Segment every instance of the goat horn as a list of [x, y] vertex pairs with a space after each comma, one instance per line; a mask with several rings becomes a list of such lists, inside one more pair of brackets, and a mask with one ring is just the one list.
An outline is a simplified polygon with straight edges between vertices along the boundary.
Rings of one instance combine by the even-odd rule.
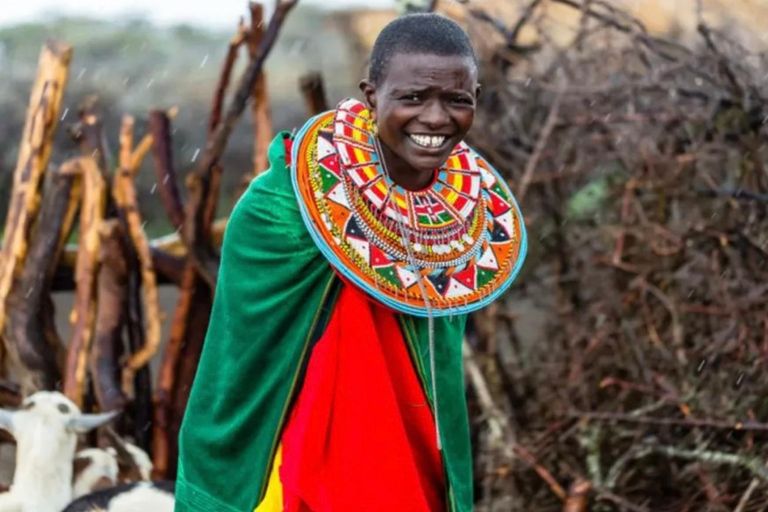
[[112, 411], [107, 413], [95, 414], [83, 414], [77, 417], [74, 417], [70, 419], [68, 424], [71, 429], [77, 431], [75, 432], [83, 433], [87, 432], [112, 420], [120, 414], [120, 411]]

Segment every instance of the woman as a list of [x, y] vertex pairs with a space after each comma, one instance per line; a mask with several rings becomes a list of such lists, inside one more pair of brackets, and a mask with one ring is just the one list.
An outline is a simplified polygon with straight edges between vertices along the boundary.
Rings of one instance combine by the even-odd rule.
[[381, 32], [372, 51], [369, 77], [359, 85], [365, 102], [346, 100], [334, 110], [310, 120], [294, 138], [283, 132], [270, 146], [271, 170], [255, 180], [233, 211], [224, 240], [220, 276], [206, 344], [182, 428], [176, 511], [397, 511], [472, 510], [472, 467], [460, 351], [466, 314], [489, 303], [509, 286], [524, 260], [526, 241], [522, 219], [509, 189], [492, 168], [463, 142], [472, 124], [479, 90], [477, 63], [467, 36], [459, 26], [440, 15], [401, 16]]

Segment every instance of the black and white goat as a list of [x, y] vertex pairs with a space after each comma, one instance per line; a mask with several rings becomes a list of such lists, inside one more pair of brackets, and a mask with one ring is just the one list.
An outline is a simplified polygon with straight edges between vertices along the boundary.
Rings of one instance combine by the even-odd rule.
[[0, 512], [59, 512], [72, 501], [73, 462], [78, 434], [87, 432], [112, 420], [118, 413], [92, 414], [83, 414], [75, 404], [60, 393], [40, 391], [25, 399], [20, 409], [13, 411], [0, 409], [0, 427], [9, 431], [16, 440], [16, 467], [12, 483], [8, 492], [0, 494]]
[[73, 498], [77, 498], [93, 492], [110, 488], [122, 484], [150, 480], [153, 464], [147, 453], [140, 448], [119, 438], [111, 429], [107, 427], [106, 432], [113, 445], [104, 449], [98, 448], [90, 448], [81, 450], [76, 453], [74, 461], [73, 488]]
[[63, 512], [93, 512], [97, 511], [106, 512], [173, 512], [175, 504], [174, 493], [175, 486], [174, 482], [134, 482], [99, 491], [82, 497], [72, 502]]

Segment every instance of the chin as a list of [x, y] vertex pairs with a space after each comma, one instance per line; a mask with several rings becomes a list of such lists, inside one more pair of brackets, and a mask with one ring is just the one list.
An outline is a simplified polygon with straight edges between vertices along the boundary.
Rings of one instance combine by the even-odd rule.
[[409, 162], [411, 166], [415, 169], [420, 172], [431, 172], [440, 167], [444, 164], [450, 155], [449, 153], [438, 157], [431, 157], [425, 158], [423, 157], [414, 159]]

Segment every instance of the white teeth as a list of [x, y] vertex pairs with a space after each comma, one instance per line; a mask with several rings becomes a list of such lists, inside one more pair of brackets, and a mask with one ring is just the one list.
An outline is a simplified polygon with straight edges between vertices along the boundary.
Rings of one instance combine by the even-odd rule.
[[411, 139], [417, 144], [424, 147], [432, 147], [432, 148], [441, 146], [445, 142], [446, 138], [445, 136], [437, 136], [417, 135], [413, 134], [415, 135], [410, 135]]

